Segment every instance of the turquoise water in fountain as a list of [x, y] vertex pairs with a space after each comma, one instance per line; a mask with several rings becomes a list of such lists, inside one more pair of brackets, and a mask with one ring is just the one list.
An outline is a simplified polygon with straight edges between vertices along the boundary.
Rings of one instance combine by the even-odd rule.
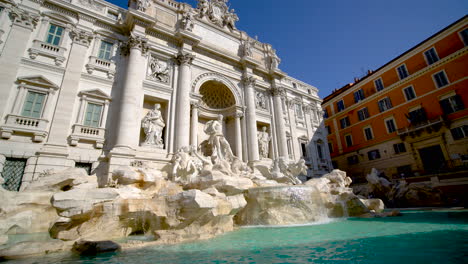
[[206, 241], [169, 246], [153, 246], [116, 253], [99, 255], [95, 257], [80, 257], [67, 254], [58, 254], [45, 257], [11, 262], [16, 263], [136, 263], [140, 264], [153, 263], [291, 263], [367, 263], [395, 264], [440, 263], [444, 264], [459, 263], [468, 263], [468, 211], [421, 211], [403, 212], [403, 217], [364, 219], [350, 218], [346, 220], [338, 220], [325, 224], [288, 227], [258, 227], [246, 228]]

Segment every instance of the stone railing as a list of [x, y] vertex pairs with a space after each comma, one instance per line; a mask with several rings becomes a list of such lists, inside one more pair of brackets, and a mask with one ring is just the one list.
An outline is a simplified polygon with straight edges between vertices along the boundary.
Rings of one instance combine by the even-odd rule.
[[32, 59], [36, 59], [38, 55], [40, 55], [53, 58], [55, 62], [56, 65], [59, 66], [65, 61], [65, 54], [66, 48], [49, 44], [45, 42], [38, 40], [34, 40], [33, 43], [32, 47], [28, 50], [30, 58]]
[[42, 142], [47, 135], [47, 128], [49, 121], [45, 119], [26, 117], [17, 115], [13, 115], [9, 114], [11, 115], [7, 115], [6, 122], [7, 123], [0, 128], [2, 138], [7, 139], [11, 138], [12, 134], [16, 132], [27, 134], [33, 134], [34, 136], [33, 140], [37, 142]]
[[400, 129], [398, 129], [397, 134], [398, 135], [403, 135], [418, 131], [419, 130], [429, 127], [433, 126], [434, 125], [443, 123], [444, 120], [442, 116], [439, 117], [431, 120], [427, 120], [411, 126]]
[[101, 71], [106, 73], [108, 78], [111, 79], [114, 77], [115, 71], [115, 64], [113, 61], [109, 60], [105, 60], [98, 58], [94, 56], [90, 56], [90, 59], [88, 64], [86, 64], [86, 68], [88, 73], [92, 75], [95, 70]]
[[72, 135], [70, 137], [70, 144], [71, 146], [75, 146], [77, 145], [79, 140], [84, 140], [94, 142], [97, 149], [101, 149], [103, 146], [105, 139], [105, 128], [94, 127], [86, 126], [79, 124], [75, 124], [73, 127]]
[[158, 0], [158, 2], [163, 3], [166, 5], [176, 9], [178, 9], [180, 5], [180, 3], [175, 1], [169, 0]]

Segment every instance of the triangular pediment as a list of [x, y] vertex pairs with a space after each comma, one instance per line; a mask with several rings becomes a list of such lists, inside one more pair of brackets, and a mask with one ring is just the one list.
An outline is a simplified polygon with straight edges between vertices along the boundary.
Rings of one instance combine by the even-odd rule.
[[34, 75], [36, 76], [32, 76], [20, 77], [16, 80], [20, 83], [26, 84], [32, 86], [46, 87], [47, 88], [59, 89], [59, 86], [54, 83], [43, 76], [41, 75]]
[[81, 96], [85, 95], [89, 97], [93, 97], [102, 99], [111, 100], [111, 97], [106, 93], [99, 89], [91, 89], [93, 90], [88, 90], [82, 91], [80, 92], [80, 96]]

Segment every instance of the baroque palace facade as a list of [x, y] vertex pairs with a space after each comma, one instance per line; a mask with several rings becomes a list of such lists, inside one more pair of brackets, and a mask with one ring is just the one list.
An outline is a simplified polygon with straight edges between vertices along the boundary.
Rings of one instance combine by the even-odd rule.
[[314, 87], [288, 76], [278, 68], [280, 60], [271, 45], [257, 41], [235, 27], [237, 16], [223, 0], [199, 1], [197, 8], [171, 0], [130, 0], [128, 10], [100, 0], [0, 0], [0, 170], [12, 189], [19, 190], [35, 179], [50, 172], [72, 167], [82, 167], [99, 176], [101, 183], [105, 184], [107, 175], [117, 166], [137, 164], [148, 161], [166, 171], [173, 154], [183, 147], [198, 146], [202, 149], [208, 137], [203, 130], [206, 124], [222, 115], [224, 134], [237, 157], [251, 164], [267, 162], [282, 156], [296, 161], [303, 157], [309, 167], [309, 176], [320, 175], [332, 169], [322, 117], [321, 102]]
[[465, 16], [375, 71], [370, 71], [367, 76], [335, 91], [324, 99], [322, 106], [325, 112], [329, 146], [333, 162], [335, 167], [346, 171], [357, 180], [365, 180], [365, 175], [375, 168], [382, 172], [389, 178], [436, 174], [446, 172], [468, 169], [468, 21], [468, 17]]

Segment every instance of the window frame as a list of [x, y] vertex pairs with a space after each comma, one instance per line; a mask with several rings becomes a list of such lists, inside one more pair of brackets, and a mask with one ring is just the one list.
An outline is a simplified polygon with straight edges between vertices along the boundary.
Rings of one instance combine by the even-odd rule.
[[[337, 112], [340, 112], [346, 109], [346, 107], [344, 103], [344, 100], [342, 99], [336, 102], [337, 109]], [[342, 109], [340, 109], [339, 104], [340, 106], [340, 102], [342, 105]]]
[[[388, 97], [385, 97], [377, 101], [378, 106], [379, 110], [381, 113], [389, 110], [393, 108], [393, 105], [391, 101], [390, 97], [386, 96]], [[385, 109], [381, 108], [381, 103], [379, 103], [383, 101], [385, 101]], [[391, 104], [390, 105], [389, 107], [387, 103]]]
[[[88, 127], [96, 128], [100, 128], [101, 127], [104, 111], [105, 103], [100, 102], [96, 102], [93, 100], [87, 100], [86, 102], [85, 111], [83, 116], [82, 125]], [[100, 108], [99, 114], [99, 118], [97, 121], [97, 126], [95, 126], [92, 124], [95, 120], [93, 120], [94, 114], [94, 110], [92, 113], [90, 122], [92, 122], [89, 124], [87, 124], [87, 116], [90, 105], [99, 106]]]
[[357, 103], [365, 99], [365, 97], [363, 89], [360, 89], [354, 92], [353, 93], [354, 98], [355, 102], [356, 103]]
[[[406, 144], [404, 142], [401, 142], [393, 144], [393, 145], [394, 154], [396, 155], [404, 153], [408, 152], [407, 151]], [[403, 146], [403, 148], [399, 147], [402, 146]]]
[[[45, 106], [47, 102], [48, 95], [47, 92], [34, 89], [29, 88], [31, 89], [26, 89], [26, 93], [20, 109], [21, 109], [20, 116], [29, 118], [38, 119], [43, 119]], [[43, 95], [43, 99], [41, 103], [41, 108], [39, 112], [39, 116], [33, 116], [34, 103], [32, 106], [30, 112], [31, 110], [31, 115], [24, 115], [26, 103], [28, 99], [28, 95], [31, 93]], [[34, 100], [35, 104], [36, 100]]]
[[[444, 96], [439, 99], [439, 104], [441, 105], [442, 111], [443, 111], [445, 115], [447, 115], [461, 111], [465, 109], [466, 108], [462, 99], [460, 95], [453, 92], [448, 95]], [[445, 110], [446, 110], [443, 105], [442, 101], [448, 101], [450, 106], [450, 112], [447, 113]], [[459, 101], [457, 103], [457, 100], [461, 100]], [[457, 107], [461, 106], [461, 108], [459, 108]]]
[[[435, 47], [432, 47], [423, 52], [423, 55], [425, 59], [428, 66], [433, 64], [439, 61], [440, 59], [440, 58]], [[431, 57], [430, 58], [428, 57], [427, 53], [433, 51], [433, 53], [435, 54], [430, 54]], [[432, 56], [434, 55], [436, 60], [432, 61], [434, 58]]]
[[[465, 28], [465, 29], [458, 32], [460, 38], [465, 47], [468, 46], [468, 28]], [[466, 32], [466, 39], [464, 39], [463, 34], [463, 32]]]
[[[345, 142], [347, 147], [352, 147], [354, 144], [352, 134], [345, 134], [344, 136]], [[349, 137], [351, 144], [347, 144], [349, 143], [348, 141], [348, 137]]]
[[[462, 140], [466, 138], [468, 138], [468, 125], [460, 125], [462, 126], [455, 127], [450, 129], [451, 135], [454, 141]], [[454, 132], [454, 131], [458, 129], [462, 132], [459, 134], [463, 134], [463, 137], [455, 137]]]
[[[381, 91], [385, 89], [385, 84], [384, 86], [383, 80], [380, 76], [378, 79], [374, 80], [374, 86], [377, 92]], [[377, 83], [379, 81], [380, 81], [382, 88], [379, 90]]]
[[[64, 39], [66, 35], [65, 33], [66, 31], [66, 26], [64, 26], [60, 23], [57, 23], [56, 21], [53, 21], [49, 22], [45, 35], [45, 39], [44, 42], [50, 45], [56, 46], [57, 47], [61, 47]], [[59, 39], [59, 43], [58, 44], [54, 44], [54, 41], [57, 36], [58, 35], [53, 35], [54, 37], [51, 44], [48, 41], [50, 33], [51, 35], [50, 31], [52, 26], [63, 29]]]
[[[407, 67], [405, 63], [403, 64], [399, 65], [401, 66], [396, 67], [396, 71], [399, 78], [399, 80], [403, 80], [409, 77], [410, 75], [410, 74]], [[404, 77], [403, 78], [400, 74], [400, 70], [398, 69], [403, 68], [405, 69], [405, 72], [406, 76]]]
[[[381, 158], [381, 155], [379, 149], [375, 149], [367, 152], [369, 162], [370, 161], [376, 160]], [[374, 152], [378, 154], [376, 155], [374, 155], [376, 156], [371, 158], [371, 153], [373, 153]]]
[[[369, 118], [370, 116], [368, 109], [368, 107], [364, 107], [357, 111], [358, 119], [359, 121], [363, 121]], [[361, 119], [361, 117], [360, 113], [364, 113], [363, 115], [363, 119]]]
[[[97, 58], [101, 60], [108, 61], [112, 61], [112, 58], [114, 53], [114, 49], [115, 43], [107, 40], [108, 39], [100, 39], [100, 45], [98, 49]], [[109, 44], [110, 48], [108, 52], [109, 58], [105, 58], [105, 55], [102, 59], [101, 57], [101, 53], [102, 49], [104, 43]], [[106, 54], [107, 50], [103, 51], [106, 52], [103, 54]]]
[[[398, 129], [397, 124], [396, 126], [396, 122], [394, 118], [395, 117], [391, 117], [384, 119], [385, 126], [387, 130], [387, 133], [390, 134], [391, 134], [397, 131]], [[390, 131], [389, 127], [387, 122], [390, 121], [392, 122], [394, 127], [394, 131]]]
[[[374, 139], [374, 136], [373, 131], [371, 126], [370, 125], [363, 128], [364, 139], [365, 137], [366, 141], [370, 141]], [[371, 133], [368, 135], [368, 130]], [[369, 138], [368, 136], [369, 136], [371, 137]]]
[[359, 164], [359, 156], [357, 155], [353, 155], [346, 157], [348, 165], [350, 166], [354, 165]]
[[[445, 71], [446, 70], [443, 70], [439, 71], [433, 74], [432, 77], [434, 83], [436, 88], [438, 89], [446, 87], [450, 85], [450, 81]], [[436, 76], [437, 75], [441, 74], [442, 73], [447, 83], [445, 85], [441, 86], [439, 86], [437, 81]]]
[[[348, 116], [346, 116], [344, 117], [339, 120], [340, 122], [340, 128], [343, 129], [347, 128], [351, 126], [351, 124], [350, 120]], [[342, 120], [347, 120], [343, 123], [345, 123], [345, 126], [343, 126]]]
[[[409, 85], [411, 86], [408, 86], [402, 89], [402, 92], [407, 102], [411, 101], [417, 98], [417, 94], [416, 93], [413, 85]], [[408, 98], [408, 95], [406, 91], [409, 89], [411, 89], [412, 93], [413, 93], [413, 97], [412, 98]]]

